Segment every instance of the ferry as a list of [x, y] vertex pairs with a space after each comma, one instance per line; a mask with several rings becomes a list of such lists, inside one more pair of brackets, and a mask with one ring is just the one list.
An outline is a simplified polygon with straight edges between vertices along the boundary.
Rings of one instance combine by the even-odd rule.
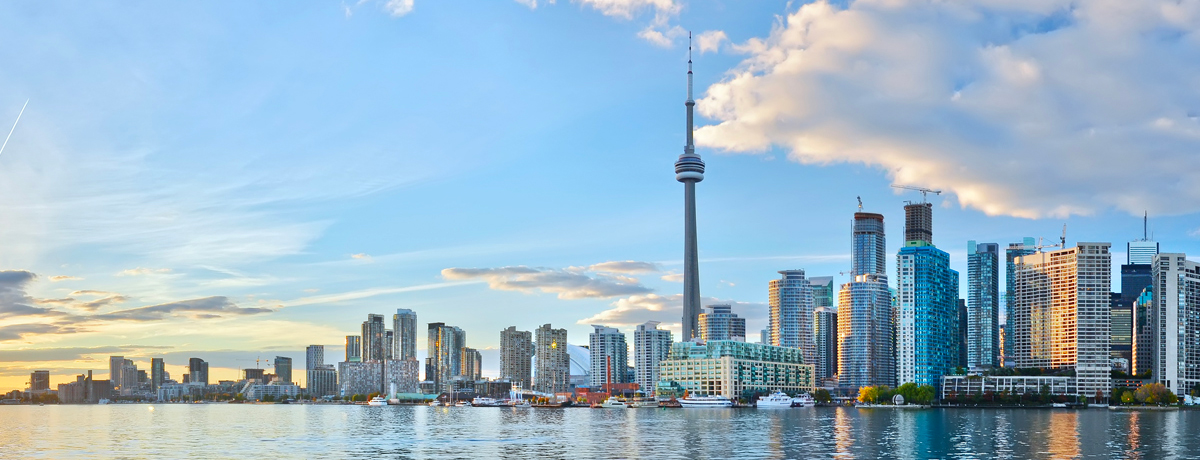
[[654, 398], [634, 398], [632, 402], [630, 402], [628, 406], [631, 408], [659, 408], [659, 402]]
[[613, 409], [624, 409], [628, 407], [624, 402], [622, 402], [615, 397], [610, 397], [601, 403], [597, 405], [593, 405], [592, 408]]
[[815, 401], [811, 395], [807, 393], [798, 396], [792, 399], [792, 407], [815, 407]]
[[722, 396], [697, 396], [693, 397], [689, 397], [679, 400], [682, 408], [729, 408], [733, 406], [733, 402], [729, 398]]
[[368, 401], [367, 404], [369, 406], [387, 406], [387, 400], [380, 396], [376, 396]]
[[767, 396], [759, 396], [756, 407], [761, 409], [782, 408], [789, 408], [793, 406], [793, 398], [786, 394], [780, 391], [778, 391]]

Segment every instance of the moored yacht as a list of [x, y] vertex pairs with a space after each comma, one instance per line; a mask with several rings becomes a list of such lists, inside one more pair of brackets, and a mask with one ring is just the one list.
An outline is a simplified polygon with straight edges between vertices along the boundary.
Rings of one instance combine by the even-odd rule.
[[776, 392], [766, 396], [759, 396], [756, 407], [761, 409], [778, 408], [790, 408], [793, 404], [793, 398], [786, 394], [780, 391]]
[[682, 408], [728, 408], [733, 406], [733, 402], [729, 398], [722, 396], [690, 396], [679, 401]]
[[381, 396], [377, 396], [370, 399], [367, 403], [368, 406], [387, 406], [387, 400]]
[[499, 405], [498, 401], [494, 398], [480, 397], [476, 397], [471, 401], [471, 405], [475, 407], [494, 407]]
[[628, 407], [625, 403], [619, 400], [615, 397], [611, 396], [601, 403], [601, 404], [593, 406], [594, 408], [615, 409], [624, 409]]
[[792, 399], [792, 407], [815, 407], [815, 401], [811, 395], [807, 393], [798, 396]]

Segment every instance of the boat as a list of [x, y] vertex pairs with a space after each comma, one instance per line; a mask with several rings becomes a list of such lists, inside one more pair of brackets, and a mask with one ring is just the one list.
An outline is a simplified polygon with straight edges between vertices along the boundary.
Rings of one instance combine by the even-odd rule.
[[592, 408], [613, 409], [624, 409], [629, 407], [625, 403], [619, 400], [615, 397], [611, 396], [601, 403], [597, 405], [593, 405]]
[[472, 407], [495, 407], [499, 405], [497, 400], [493, 398], [481, 397], [475, 397], [471, 402]]
[[368, 406], [387, 406], [387, 400], [381, 396], [377, 396], [370, 399], [367, 403]]
[[659, 403], [656, 399], [652, 398], [635, 398], [627, 405], [631, 408], [659, 408]]
[[434, 407], [439, 407], [443, 406], [442, 402], [436, 399], [435, 399], [429, 403], [429, 406]]
[[761, 409], [784, 408], [790, 408], [793, 404], [793, 398], [785, 393], [778, 391], [766, 396], [760, 396], [757, 401], [756, 407]]
[[1065, 403], [1053, 403], [1052, 406], [1054, 408], [1066, 408], [1069, 406]]
[[733, 402], [729, 398], [722, 396], [698, 396], [692, 397], [690, 396], [678, 401], [683, 408], [729, 408], [733, 406]]
[[806, 393], [793, 398], [792, 399], [792, 407], [815, 407], [815, 400], [810, 394]]
[[511, 401], [511, 407], [520, 408], [527, 408], [532, 407], [531, 401], [526, 400], [519, 399]]
[[453, 405], [456, 407], [467, 407], [471, 406], [471, 403], [466, 401], [458, 401]]

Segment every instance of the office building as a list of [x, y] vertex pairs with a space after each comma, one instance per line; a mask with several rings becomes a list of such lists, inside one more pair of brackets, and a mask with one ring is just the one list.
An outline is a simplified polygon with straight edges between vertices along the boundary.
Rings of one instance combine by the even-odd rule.
[[292, 358], [288, 357], [276, 356], [274, 360], [274, 368], [277, 381], [287, 384], [293, 383], [292, 376]]
[[692, 395], [721, 395], [732, 399], [741, 397], [747, 392], [770, 393], [776, 391], [791, 393], [809, 392], [814, 389], [813, 365], [804, 363], [801, 349], [731, 341], [708, 341], [704, 342], [682, 342], [672, 344], [668, 358], [660, 363], [660, 381], [673, 387], [680, 387]]
[[501, 331], [500, 344], [500, 378], [509, 380], [515, 388], [529, 389], [532, 383], [532, 372], [533, 340], [531, 331], [518, 331], [515, 326], [511, 326]]
[[1104, 395], [1110, 394], [1110, 317], [1111, 262], [1110, 243], [1080, 243], [1076, 247], [1020, 256], [1015, 261], [1016, 265], [1012, 338], [1014, 367], [1074, 371], [1079, 394], [1091, 398], [1098, 392]]
[[730, 340], [745, 341], [746, 332], [744, 319], [733, 313], [729, 304], [715, 304], [706, 307], [706, 312], [701, 314], [699, 318], [700, 330], [700, 337], [704, 340]]
[[1127, 243], [1127, 265], [1149, 265], [1154, 263], [1154, 258], [1160, 251], [1160, 246], [1156, 241], [1152, 241], [1148, 235], [1148, 214], [1145, 214], [1143, 222], [1143, 238]]
[[941, 377], [950, 373], [959, 363], [959, 335], [958, 308], [959, 274], [949, 267], [949, 254], [922, 240], [910, 240], [898, 253], [898, 259], [896, 345], [897, 385], [909, 382], [937, 387], [941, 382]]
[[895, 357], [895, 311], [886, 273], [885, 257], [886, 245], [883, 215], [872, 213], [858, 212], [854, 214], [852, 245], [852, 281], [842, 285], [839, 291], [838, 332], [838, 366], [839, 386], [853, 389], [875, 385], [894, 385], [896, 377]]
[[50, 387], [50, 372], [47, 370], [35, 370], [30, 375], [30, 384], [29, 391], [33, 393], [43, 393], [49, 391]]
[[534, 377], [534, 391], [546, 393], [554, 393], [569, 391], [569, 377], [571, 369], [571, 364], [567, 344], [567, 329], [553, 329], [550, 324], [545, 324], [534, 331], [535, 341], [536, 371]]
[[813, 291], [802, 269], [778, 271], [782, 278], [769, 281], [769, 320], [768, 325], [771, 335], [771, 345], [801, 349], [806, 363], [813, 363], [816, 359], [816, 344], [813, 332]]
[[209, 363], [199, 358], [189, 358], [189, 381], [194, 384], [209, 385], [209, 377], [208, 373], [209, 369]]
[[836, 310], [836, 301], [837, 291], [834, 286], [832, 276], [820, 276], [818, 277], [809, 277], [808, 281], [812, 291], [814, 310], [823, 307]]
[[695, 152], [693, 140], [693, 110], [695, 103], [692, 97], [692, 69], [689, 49], [687, 98], [685, 102], [686, 110], [686, 142], [684, 150], [675, 164], [676, 180], [684, 184], [685, 204], [684, 266], [683, 271], [684, 278], [683, 295], [682, 340], [686, 341], [698, 337], [700, 333], [698, 323], [701, 311], [699, 281], [696, 217], [695, 185], [704, 179], [705, 164]]
[[814, 334], [816, 341], [816, 359], [813, 363], [816, 382], [821, 385], [825, 380], [837, 376], [837, 311], [829, 307], [821, 306], [814, 311]]
[[427, 331], [429, 357], [426, 361], [426, 375], [425, 380], [433, 382], [438, 391], [447, 391], [450, 380], [461, 372], [462, 364], [462, 351], [465, 346], [466, 337], [464, 331], [458, 327], [448, 326], [443, 323], [429, 323]]
[[383, 315], [375, 314], [369, 314], [367, 321], [363, 322], [362, 327], [362, 351], [361, 356], [363, 361], [381, 361], [387, 358], [387, 350], [389, 349], [386, 338], [387, 332], [385, 327]]
[[393, 359], [402, 360], [417, 359], [417, 316], [414, 311], [407, 309], [397, 309], [397, 313], [393, 315], [393, 329], [394, 333], [393, 350]]
[[999, 341], [999, 322], [1000, 318], [999, 287], [999, 244], [987, 243], [978, 244], [973, 240], [968, 242], [968, 275], [967, 288], [968, 294], [966, 316], [966, 330], [967, 368], [999, 367], [1000, 348]]
[[1183, 253], [1164, 253], [1156, 255], [1152, 262], [1153, 287], [1151, 288], [1153, 303], [1151, 318], [1155, 332], [1153, 341], [1154, 355], [1153, 380], [1163, 384], [1177, 395], [1182, 396], [1194, 390], [1200, 390], [1200, 263], [1187, 260]]
[[594, 330], [589, 336], [590, 374], [590, 388], [600, 392], [605, 384], [616, 383], [628, 383], [626, 376], [626, 370], [628, 366], [628, 348], [625, 335], [617, 329], [598, 325], [593, 325]]
[[651, 321], [637, 326], [634, 335], [634, 351], [635, 381], [641, 390], [649, 394], [653, 392], [659, 379], [659, 363], [668, 357], [672, 341], [672, 333], [668, 330], [657, 329], [659, 322]]
[[156, 394], [158, 389], [165, 381], [165, 367], [163, 358], [151, 358], [151, 372], [150, 377], [151, 391]]
[[345, 347], [345, 362], [362, 362], [362, 341], [361, 336], [354, 335], [346, 336]]
[[1153, 372], [1156, 353], [1154, 348], [1156, 333], [1154, 314], [1155, 306], [1152, 286], [1147, 286], [1141, 293], [1133, 306], [1131, 322], [1133, 329], [1133, 335], [1131, 369], [1130, 373], [1134, 375], [1141, 375]]
[[[1036, 252], [1035, 239], [1031, 237], [1024, 237], [1022, 243], [1010, 243], [1006, 250], [1005, 290], [1003, 294], [1004, 304], [1005, 329], [1008, 334], [1006, 345], [1011, 348], [1002, 349], [1001, 354], [1007, 357], [1013, 356], [1012, 347], [1014, 343], [1012, 339], [1013, 327], [1013, 308], [1015, 297], [1015, 286], [1016, 258]], [[1011, 366], [1013, 359], [1007, 359], [1005, 366]]]

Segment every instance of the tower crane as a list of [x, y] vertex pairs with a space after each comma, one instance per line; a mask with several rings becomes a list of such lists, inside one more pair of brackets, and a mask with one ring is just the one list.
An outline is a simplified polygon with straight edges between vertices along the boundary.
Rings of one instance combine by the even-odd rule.
[[909, 190], [918, 191], [922, 193], [922, 204], [926, 203], [927, 194], [932, 193], [939, 196], [942, 192], [941, 190], [935, 190], [927, 188], [911, 186], [903, 185], [891, 185], [891, 187], [896, 188]]

